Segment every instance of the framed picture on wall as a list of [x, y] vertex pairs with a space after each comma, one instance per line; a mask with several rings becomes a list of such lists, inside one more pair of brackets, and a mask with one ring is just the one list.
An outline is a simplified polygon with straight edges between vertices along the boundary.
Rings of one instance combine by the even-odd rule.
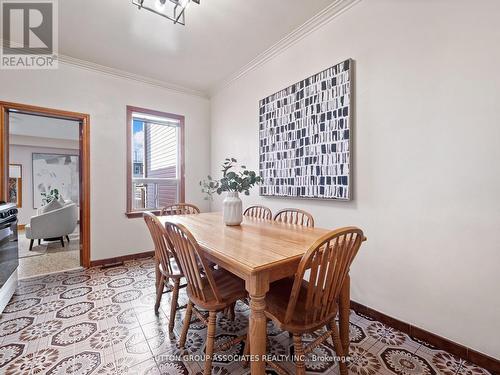
[[52, 154], [46, 153], [32, 153], [33, 193], [33, 208], [37, 209], [43, 205], [43, 197], [42, 193], [47, 193], [56, 188], [64, 199], [77, 203], [79, 202], [79, 155]]
[[9, 202], [17, 204], [18, 209], [22, 207], [22, 164], [9, 164], [9, 173], [8, 186]]
[[260, 172], [263, 182], [260, 187], [260, 195], [299, 198], [308, 198], [350, 200], [352, 181], [351, 168], [352, 76], [352, 60], [348, 59], [279, 91], [259, 101], [259, 160]]

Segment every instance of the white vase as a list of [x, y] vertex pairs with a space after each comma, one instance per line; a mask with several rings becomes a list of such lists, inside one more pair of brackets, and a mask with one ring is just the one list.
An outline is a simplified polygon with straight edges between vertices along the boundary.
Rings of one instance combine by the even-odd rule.
[[223, 202], [223, 219], [225, 224], [229, 226], [235, 226], [240, 225], [243, 219], [242, 210], [242, 202], [238, 195], [238, 192], [228, 192]]

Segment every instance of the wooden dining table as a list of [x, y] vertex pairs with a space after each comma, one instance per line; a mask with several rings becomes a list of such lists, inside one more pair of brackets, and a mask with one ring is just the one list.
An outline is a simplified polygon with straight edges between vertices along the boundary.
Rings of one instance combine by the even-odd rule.
[[[264, 219], [245, 217], [240, 226], [226, 226], [223, 222], [222, 213], [202, 213], [200, 214], [163, 216], [159, 218], [163, 225], [166, 221], [184, 225], [193, 235], [203, 251], [206, 258], [244, 280], [250, 299], [249, 339], [250, 343], [251, 367], [251, 374], [264, 374], [267, 336], [267, 324], [264, 312], [266, 305], [266, 295], [272, 282], [294, 275], [302, 256], [317, 239], [330, 231], [322, 228], [312, 228], [299, 225], [287, 224]], [[350, 281], [348, 276], [342, 288], [339, 304], [339, 329], [343, 347], [348, 351], [349, 339]]]

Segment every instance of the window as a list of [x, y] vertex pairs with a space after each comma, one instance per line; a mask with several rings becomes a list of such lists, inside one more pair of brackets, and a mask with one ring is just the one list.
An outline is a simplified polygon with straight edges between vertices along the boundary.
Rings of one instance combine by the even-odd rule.
[[127, 190], [127, 217], [140, 216], [142, 211], [155, 211], [172, 204], [184, 201], [183, 141], [184, 117], [177, 115], [127, 106], [128, 173]]

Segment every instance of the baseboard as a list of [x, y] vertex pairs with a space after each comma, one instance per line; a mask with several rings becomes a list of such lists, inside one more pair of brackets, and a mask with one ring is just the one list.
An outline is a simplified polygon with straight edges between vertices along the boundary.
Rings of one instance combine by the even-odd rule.
[[147, 252], [137, 253], [132, 254], [116, 257], [96, 260], [92, 260], [90, 263], [91, 268], [92, 267], [97, 266], [101, 266], [107, 264], [122, 262], [127, 261], [144, 258], [153, 257], [154, 255], [154, 251], [145, 251]]
[[426, 342], [441, 350], [446, 351], [486, 369], [495, 374], [500, 372], [500, 360], [494, 358], [474, 350], [445, 338], [392, 317], [354, 301], [351, 301], [351, 307], [354, 311], [372, 318], [398, 330], [407, 334], [412, 337]]

